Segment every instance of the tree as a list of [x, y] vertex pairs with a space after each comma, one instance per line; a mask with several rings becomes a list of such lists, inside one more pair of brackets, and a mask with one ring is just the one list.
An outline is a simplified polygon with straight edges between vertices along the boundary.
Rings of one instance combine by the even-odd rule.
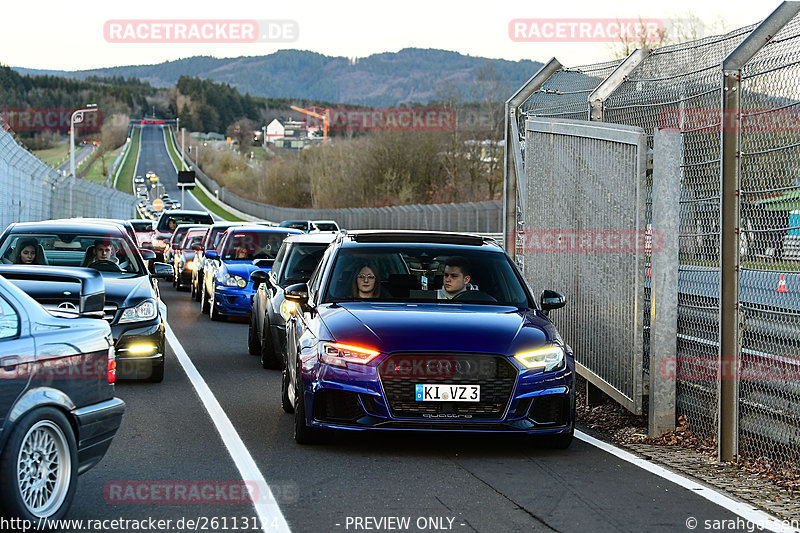
[[257, 127], [254, 121], [247, 118], [242, 117], [231, 124], [227, 127], [226, 132], [227, 136], [237, 141], [239, 148], [239, 152], [243, 153], [248, 150], [253, 144], [254, 132]]

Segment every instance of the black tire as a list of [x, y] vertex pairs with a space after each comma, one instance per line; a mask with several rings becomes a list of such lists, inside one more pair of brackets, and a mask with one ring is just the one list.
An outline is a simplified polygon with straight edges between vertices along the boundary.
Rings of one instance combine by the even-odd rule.
[[289, 393], [290, 395], [290, 383], [289, 379], [288, 370], [285, 364], [284, 364], [282, 372], [281, 389], [281, 406], [283, 411], [290, 414], [294, 412], [294, 407], [291, 403]]
[[202, 278], [198, 275], [197, 279], [197, 283], [195, 289], [194, 297], [197, 302], [201, 302], [201, 288], [203, 283]]
[[248, 351], [250, 355], [259, 355], [261, 352], [261, 342], [259, 337], [257, 334], [257, 330], [255, 326], [255, 316], [251, 310], [250, 317], [250, 323], [248, 331]]
[[163, 362], [158, 364], [154, 364], [151, 368], [151, 373], [147, 381], [157, 383], [163, 382], [164, 373], [164, 369], [165, 363]]
[[205, 284], [203, 284], [201, 288], [201, 314], [205, 314], [209, 313], [210, 304]]
[[281, 367], [281, 362], [278, 358], [275, 352], [270, 323], [265, 316], [261, 342], [260, 359], [262, 368], [267, 369], [277, 369]]
[[320, 429], [309, 427], [306, 423], [306, 417], [304, 399], [301, 383], [302, 381], [301, 374], [298, 369], [296, 376], [294, 391], [295, 395], [294, 418], [294, 440], [300, 445], [315, 444], [322, 441]]
[[[71, 426], [63, 413], [54, 407], [43, 407], [30, 412], [14, 425], [0, 457], [0, 491], [3, 495], [0, 505], [0, 516], [17, 517], [31, 521], [37, 521], [41, 518], [60, 519], [67, 511], [75, 494], [78, 471], [78, 462], [76, 440]], [[42, 478], [41, 471], [33, 472], [34, 467], [49, 462], [48, 469], [50, 482], [23, 495], [20, 484], [30, 488], [30, 483]], [[26, 471], [20, 472], [17, 466], [27, 458], [31, 463]], [[50, 461], [42, 457], [42, 450], [49, 449]], [[44, 502], [38, 505], [33, 500], [38, 497], [45, 497]]]

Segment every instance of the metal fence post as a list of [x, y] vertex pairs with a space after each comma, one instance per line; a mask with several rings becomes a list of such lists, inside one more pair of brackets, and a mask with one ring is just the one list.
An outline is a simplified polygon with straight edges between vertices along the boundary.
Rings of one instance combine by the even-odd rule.
[[604, 102], [623, 82], [630, 73], [637, 68], [642, 61], [648, 56], [649, 51], [644, 49], [636, 49], [623, 61], [619, 64], [615, 70], [588, 95], [589, 121], [603, 121], [604, 117]]
[[722, 461], [732, 461], [738, 459], [739, 437], [739, 360], [741, 352], [741, 338], [739, 320], [739, 195], [741, 171], [740, 151], [741, 135], [741, 108], [740, 104], [742, 67], [800, 11], [800, 2], [783, 2], [722, 62], [721, 127], [721, 248], [720, 252], [719, 371], [718, 375], [719, 399], [718, 458]]
[[676, 214], [679, 210], [682, 151], [682, 136], [679, 131], [657, 130], [654, 139], [653, 184], [653, 209], [651, 243], [651, 273], [650, 372], [648, 435], [654, 437], [675, 429], [676, 415], [677, 350], [679, 235], [680, 218]]
[[[505, 249], [516, 260], [517, 206], [520, 200], [524, 201], [524, 194], [520, 194], [519, 187], [521, 182], [524, 191], [525, 180], [524, 163], [520, 144], [519, 123], [519, 107], [556, 72], [563, 67], [555, 58], [551, 58], [547, 63], [505, 102], [505, 153], [504, 176], [503, 238]], [[524, 202], [522, 208], [524, 210]]]

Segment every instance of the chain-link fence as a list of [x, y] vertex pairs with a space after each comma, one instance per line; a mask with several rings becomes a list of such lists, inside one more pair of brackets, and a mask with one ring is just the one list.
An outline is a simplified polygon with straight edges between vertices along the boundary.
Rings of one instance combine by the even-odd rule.
[[[800, 298], [800, 183], [800, 16], [794, 11], [772, 32], [756, 35], [776, 18], [717, 36], [632, 54], [625, 60], [571, 68], [559, 67], [531, 86], [534, 91], [520, 106], [516, 119], [523, 163], [525, 163], [524, 122], [528, 117], [563, 117], [584, 120], [595, 120], [640, 127], [646, 132], [648, 148], [652, 151], [654, 131], [659, 128], [679, 130], [682, 140], [680, 203], [672, 208], [679, 220], [676, 414], [685, 416], [696, 435], [716, 437], [719, 423], [720, 297], [723, 163], [730, 157], [738, 174], [738, 325], [739, 329], [738, 436], [739, 450], [751, 456], [767, 456], [778, 463], [800, 469]], [[759, 50], [742, 66], [739, 108], [727, 115], [721, 105], [726, 89], [722, 64], [738, 47]], [[649, 262], [645, 262], [643, 319], [644, 370], [648, 373], [650, 301]], [[733, 129], [739, 137], [739, 150], [729, 155], [722, 148], [723, 133]], [[646, 178], [647, 224], [652, 220], [652, 170]], [[506, 218], [506, 232], [520, 229], [510, 227], [512, 219]], [[524, 214], [517, 213], [517, 223], [524, 221]], [[607, 271], [608, 280], [618, 273]], [[520, 179], [525, 167], [512, 179]], [[607, 280], [595, 280], [601, 287]]]
[[12, 135], [7, 131], [0, 129], [0, 195], [4, 199], [0, 204], [0, 227], [4, 227], [13, 222], [35, 221], [48, 219], [72, 217], [102, 217], [127, 219], [135, 216], [135, 198], [131, 195], [87, 181], [63, 176], [17, 144]]

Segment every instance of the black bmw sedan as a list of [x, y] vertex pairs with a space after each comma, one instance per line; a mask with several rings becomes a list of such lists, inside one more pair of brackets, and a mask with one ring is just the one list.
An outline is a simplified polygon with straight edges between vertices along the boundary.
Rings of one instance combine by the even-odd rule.
[[[32, 255], [35, 264], [77, 268], [89, 268], [100, 272], [105, 284], [105, 296], [104, 317], [111, 327], [117, 357], [119, 378], [144, 380], [162, 382], [164, 371], [165, 329], [166, 308], [161, 302], [157, 278], [171, 278], [173, 271], [170, 265], [153, 261], [155, 255], [149, 250], [138, 250], [128, 234], [114, 222], [61, 220], [10, 224], [0, 237], [0, 260], [4, 263], [22, 263]], [[40, 291], [36, 283], [22, 288], [47, 309], [68, 309], [77, 307], [78, 288], [66, 280], [61, 291], [54, 297], [52, 290]]]

